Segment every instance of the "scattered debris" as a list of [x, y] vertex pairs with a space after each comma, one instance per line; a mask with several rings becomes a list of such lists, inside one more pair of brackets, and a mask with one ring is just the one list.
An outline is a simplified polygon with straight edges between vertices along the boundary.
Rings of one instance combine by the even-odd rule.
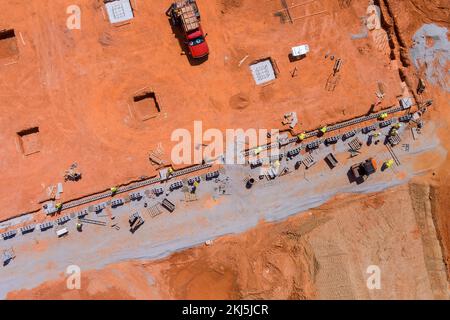
[[238, 65], [240, 68], [242, 64], [246, 61], [249, 56], [250, 55], [246, 55], [243, 59], [241, 59]]
[[292, 130], [298, 124], [298, 120], [297, 113], [295, 112], [289, 112], [285, 114], [284, 115], [284, 119], [282, 122], [283, 125], [289, 125], [289, 126]]
[[16, 256], [13, 248], [10, 248], [3, 251], [3, 266], [7, 266]]
[[73, 164], [72, 164], [68, 170], [67, 169], [64, 175], [64, 180], [67, 181], [74, 181], [74, 182], [78, 181], [82, 178], [82, 174], [77, 169], [79, 164], [75, 163]]

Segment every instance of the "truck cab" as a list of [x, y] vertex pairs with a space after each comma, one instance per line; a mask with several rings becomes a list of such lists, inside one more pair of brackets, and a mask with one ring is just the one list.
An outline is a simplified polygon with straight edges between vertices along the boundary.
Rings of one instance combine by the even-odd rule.
[[187, 44], [191, 56], [196, 59], [202, 58], [208, 55], [209, 53], [209, 48], [205, 38], [206, 38], [206, 36], [203, 32], [201, 25], [198, 29], [192, 32], [186, 34], [186, 37], [188, 41]]

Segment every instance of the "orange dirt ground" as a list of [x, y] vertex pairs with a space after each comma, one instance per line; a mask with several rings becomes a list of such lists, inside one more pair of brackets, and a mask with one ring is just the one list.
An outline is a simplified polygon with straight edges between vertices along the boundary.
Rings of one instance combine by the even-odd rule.
[[[396, 96], [402, 93], [396, 64], [390, 61], [388, 48], [377, 49], [371, 38], [353, 41], [349, 36], [361, 30], [360, 16], [366, 13], [366, 1], [353, 2], [350, 8], [340, 9], [337, 1], [323, 0], [294, 12], [298, 16], [327, 9], [329, 13], [284, 24], [273, 14], [282, 8], [279, 1], [272, 0], [212, 1], [198, 1], [212, 55], [201, 65], [191, 65], [184, 55], [164, 13], [171, 1], [150, 2], [137, 0], [136, 17], [127, 25], [114, 27], [104, 20], [101, 9], [90, 0], [79, 1], [82, 13], [81, 30], [66, 30], [68, 1], [33, 0], [4, 6], [0, 14], [1, 27], [14, 28], [20, 53], [15, 64], [0, 61], [0, 104], [1, 176], [0, 189], [9, 191], [0, 193], [1, 219], [40, 208], [38, 201], [47, 199], [46, 188], [62, 181], [65, 170], [75, 161], [83, 174], [81, 182], [64, 184], [64, 201], [154, 174], [154, 169], [148, 161], [148, 153], [162, 142], [166, 160], [170, 160], [171, 134], [175, 128], [193, 129], [193, 120], [203, 120], [203, 128], [279, 128], [282, 114], [294, 110], [299, 114], [300, 131], [366, 113], [375, 101], [378, 81], [382, 81], [387, 89], [384, 107], [396, 103]], [[250, 61], [269, 56], [276, 61], [281, 74], [273, 84], [262, 87], [255, 86], [248, 67]], [[133, 101], [133, 95], [148, 86], [159, 95], [162, 110], [158, 117], [143, 122]], [[32, 127], [39, 127], [40, 152], [25, 157], [18, 144], [18, 132]], [[324, 58], [327, 53], [344, 60], [341, 79], [334, 92], [328, 92], [324, 88], [335, 62]], [[308, 43], [312, 50], [306, 59], [291, 63], [288, 56], [291, 46]], [[289, 72], [298, 67], [298, 76], [292, 78]], [[247, 54], [249, 58], [239, 67], [239, 63]]]
[[[25, 46], [19, 40], [20, 54], [19, 64], [0, 67], [0, 107], [4, 115], [1, 119], [2, 163], [2, 189], [15, 187], [16, 202], [10, 203], [11, 194], [2, 193], [0, 202], [8, 204], [10, 211], [2, 211], [3, 218], [36, 207], [36, 200], [44, 195], [44, 187], [61, 180], [62, 173], [73, 162], [78, 162], [85, 176], [79, 184], [66, 186], [65, 197], [78, 196], [153, 172], [146, 159], [147, 152], [162, 141], [166, 150], [170, 149], [170, 132], [177, 127], [191, 128], [193, 120], [203, 120], [205, 127], [278, 127], [281, 115], [287, 111], [297, 111], [304, 129], [366, 112], [373, 102], [378, 80], [382, 80], [388, 89], [386, 104], [393, 103], [400, 92], [399, 77], [387, 54], [378, 51], [369, 40], [350, 41], [350, 33], [359, 33], [359, 18], [365, 11], [367, 1], [353, 1], [350, 9], [340, 10], [336, 1], [321, 1], [333, 14], [308, 19], [293, 25], [279, 23], [272, 15], [280, 6], [278, 1], [199, 1], [212, 52], [210, 59], [200, 66], [190, 66], [185, 56], [179, 56], [179, 46], [162, 14], [169, 1], [151, 6], [139, 0], [136, 17], [130, 25], [115, 29], [104, 21], [100, 11], [85, 3], [82, 32], [63, 31], [65, 1], [31, 1], [13, 10], [6, 5], [0, 19], [24, 34]], [[37, 288], [10, 293], [9, 298], [110, 299], [283, 298], [291, 299], [350, 298], [448, 299], [448, 283], [431, 263], [441, 249], [447, 266], [447, 279], [450, 273], [450, 185], [450, 159], [440, 169], [403, 186], [376, 195], [341, 197], [306, 215], [299, 215], [279, 224], [263, 224], [241, 235], [222, 237], [212, 245], [187, 250], [160, 261], [130, 261], [83, 273], [82, 290], [66, 291], [64, 278], [44, 283]], [[416, 71], [406, 60], [413, 33], [424, 23], [435, 22], [448, 28], [449, 10], [444, 1], [409, 0], [398, 1], [380, 0], [382, 11], [392, 11], [402, 44], [396, 43], [397, 64], [411, 85], [416, 83]], [[127, 107], [135, 91], [149, 85], [163, 97], [162, 117], [141, 123]], [[250, 61], [263, 56], [275, 58], [282, 73], [272, 85], [262, 88], [254, 86], [245, 64], [240, 68], [236, 65], [248, 53]], [[429, 86], [427, 93], [436, 102], [427, 116], [441, 122], [440, 139], [449, 150], [450, 96], [441, 89]], [[389, 290], [379, 294], [368, 292], [363, 281], [366, 263], [382, 262], [393, 271], [388, 276]], [[41, 152], [25, 157], [15, 149], [16, 132], [39, 125], [42, 145]], [[346, 61], [340, 83], [333, 94], [322, 89], [333, 65], [323, 57], [329, 51]], [[313, 50], [307, 59], [291, 64], [286, 54], [294, 43], [309, 43]], [[430, 231], [421, 223], [426, 207], [430, 207], [438, 241], [430, 241]], [[300, 70], [298, 77], [292, 79], [288, 73], [296, 64]], [[100, 44], [105, 37], [114, 39], [109, 46]], [[333, 254], [342, 258], [327, 260]], [[385, 23], [393, 28], [392, 20]]]

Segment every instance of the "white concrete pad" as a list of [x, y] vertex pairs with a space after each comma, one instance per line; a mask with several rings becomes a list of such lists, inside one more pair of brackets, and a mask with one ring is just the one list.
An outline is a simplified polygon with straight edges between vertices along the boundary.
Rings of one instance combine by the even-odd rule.
[[108, 15], [109, 19], [112, 24], [123, 22], [133, 19], [134, 17], [131, 5], [129, 0], [117, 0], [115, 1], [106, 3], [105, 5]]
[[250, 65], [250, 68], [254, 79], [257, 85], [260, 85], [271, 81], [275, 79], [275, 74], [271, 61], [269, 59]]

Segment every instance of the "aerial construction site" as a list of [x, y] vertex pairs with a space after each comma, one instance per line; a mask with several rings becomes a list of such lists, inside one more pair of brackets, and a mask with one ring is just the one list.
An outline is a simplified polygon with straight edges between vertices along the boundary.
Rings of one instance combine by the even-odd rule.
[[448, 158], [450, 113], [450, 47], [448, 36], [450, 9], [449, 1], [393, 0], [79, 0], [76, 4], [69, 0], [0, 1], [0, 142], [0, 206], [0, 295], [2, 299], [438, 299], [450, 299], [450, 163]]

